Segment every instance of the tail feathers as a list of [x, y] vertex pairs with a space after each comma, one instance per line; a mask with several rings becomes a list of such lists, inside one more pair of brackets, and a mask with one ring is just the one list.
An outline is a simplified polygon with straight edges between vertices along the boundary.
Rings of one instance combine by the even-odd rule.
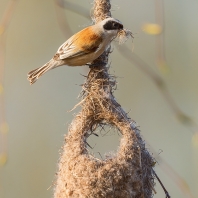
[[47, 63], [43, 66], [33, 70], [28, 73], [28, 78], [27, 78], [30, 82], [30, 84], [32, 84], [36, 82], [39, 77], [51, 69], [54, 69], [52, 68], [57, 67], [57, 64], [55, 64], [53, 59]]

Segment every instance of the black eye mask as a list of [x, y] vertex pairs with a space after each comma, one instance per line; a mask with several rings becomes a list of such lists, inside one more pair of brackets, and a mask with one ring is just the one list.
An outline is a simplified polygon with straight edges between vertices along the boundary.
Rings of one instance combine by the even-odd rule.
[[123, 25], [122, 24], [115, 21], [107, 21], [106, 25], [105, 23], [104, 25], [105, 26], [103, 26], [105, 30], [118, 30], [123, 29]]

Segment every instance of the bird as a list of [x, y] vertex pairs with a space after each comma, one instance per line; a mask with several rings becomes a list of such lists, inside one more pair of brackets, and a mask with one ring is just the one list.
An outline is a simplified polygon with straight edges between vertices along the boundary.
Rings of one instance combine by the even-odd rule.
[[33, 70], [28, 73], [28, 79], [31, 84], [35, 83], [38, 79], [40, 77], [45, 73], [50, 70], [63, 65], [72, 66], [79, 66], [88, 65], [92, 63], [96, 59], [107, 49], [113, 39], [114, 40], [117, 36], [119, 31], [123, 30], [123, 24], [118, 20], [110, 17], [103, 20], [96, 24], [87, 27], [78, 32], [72, 36], [64, 43], [60, 46], [55, 54], [51, 60], [41, 67], [37, 68]]

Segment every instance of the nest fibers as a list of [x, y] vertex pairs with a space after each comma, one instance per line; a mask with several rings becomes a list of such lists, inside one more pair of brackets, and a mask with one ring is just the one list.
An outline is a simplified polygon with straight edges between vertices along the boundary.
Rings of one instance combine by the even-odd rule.
[[[99, 66], [92, 66], [83, 87], [82, 96], [82, 100], [79, 104], [82, 108], [80, 112], [75, 117], [69, 128], [69, 132], [65, 137], [65, 144], [62, 149], [54, 195], [55, 198], [66, 198], [70, 197], [91, 198], [151, 198], [153, 195], [152, 191], [154, 186], [153, 167], [155, 163], [152, 157], [147, 150], [135, 122], [130, 119], [121, 107], [116, 101], [113, 94], [116, 84], [115, 78], [109, 75], [107, 64], [110, 48], [100, 56], [93, 64]], [[110, 125], [115, 127], [121, 132], [122, 136], [118, 150], [116, 154], [104, 160], [100, 160], [90, 155], [87, 146], [86, 139], [102, 124]], [[106, 17], [111, 15], [110, 10], [110, 0], [94, 0], [94, 15], [96, 23]]]
[[[69, 132], [65, 138], [66, 144], [64, 145], [59, 164], [59, 169], [55, 192], [55, 198], [78, 197], [90, 197], [127, 198], [131, 197], [144, 198], [142, 197], [148, 198], [152, 197], [152, 191], [154, 184], [152, 172], [152, 168], [155, 163], [147, 150], [134, 121], [131, 120], [116, 101], [112, 93], [116, 83], [114, 78], [108, 74], [108, 68], [101, 66], [91, 68], [91, 69], [84, 85], [83, 86], [83, 98], [80, 104], [82, 108], [81, 112], [74, 119], [69, 128]], [[90, 155], [87, 149], [86, 139], [101, 123], [115, 126], [122, 134], [122, 136], [117, 154], [104, 160], [100, 160]]]
[[117, 36], [119, 40], [119, 44], [123, 44], [125, 41], [126, 43], [126, 41], [129, 37], [134, 38], [132, 32], [130, 30], [124, 29], [120, 31], [119, 31]]

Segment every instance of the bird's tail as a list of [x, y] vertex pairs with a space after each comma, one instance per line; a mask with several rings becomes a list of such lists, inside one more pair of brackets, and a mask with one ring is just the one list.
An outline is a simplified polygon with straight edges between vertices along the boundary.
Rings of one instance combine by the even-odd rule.
[[30, 84], [32, 84], [36, 82], [38, 78], [51, 69], [52, 69], [58, 66], [58, 64], [55, 60], [51, 59], [50, 61], [41, 67], [38, 68], [33, 70], [28, 73], [28, 78], [27, 78], [30, 82]]

